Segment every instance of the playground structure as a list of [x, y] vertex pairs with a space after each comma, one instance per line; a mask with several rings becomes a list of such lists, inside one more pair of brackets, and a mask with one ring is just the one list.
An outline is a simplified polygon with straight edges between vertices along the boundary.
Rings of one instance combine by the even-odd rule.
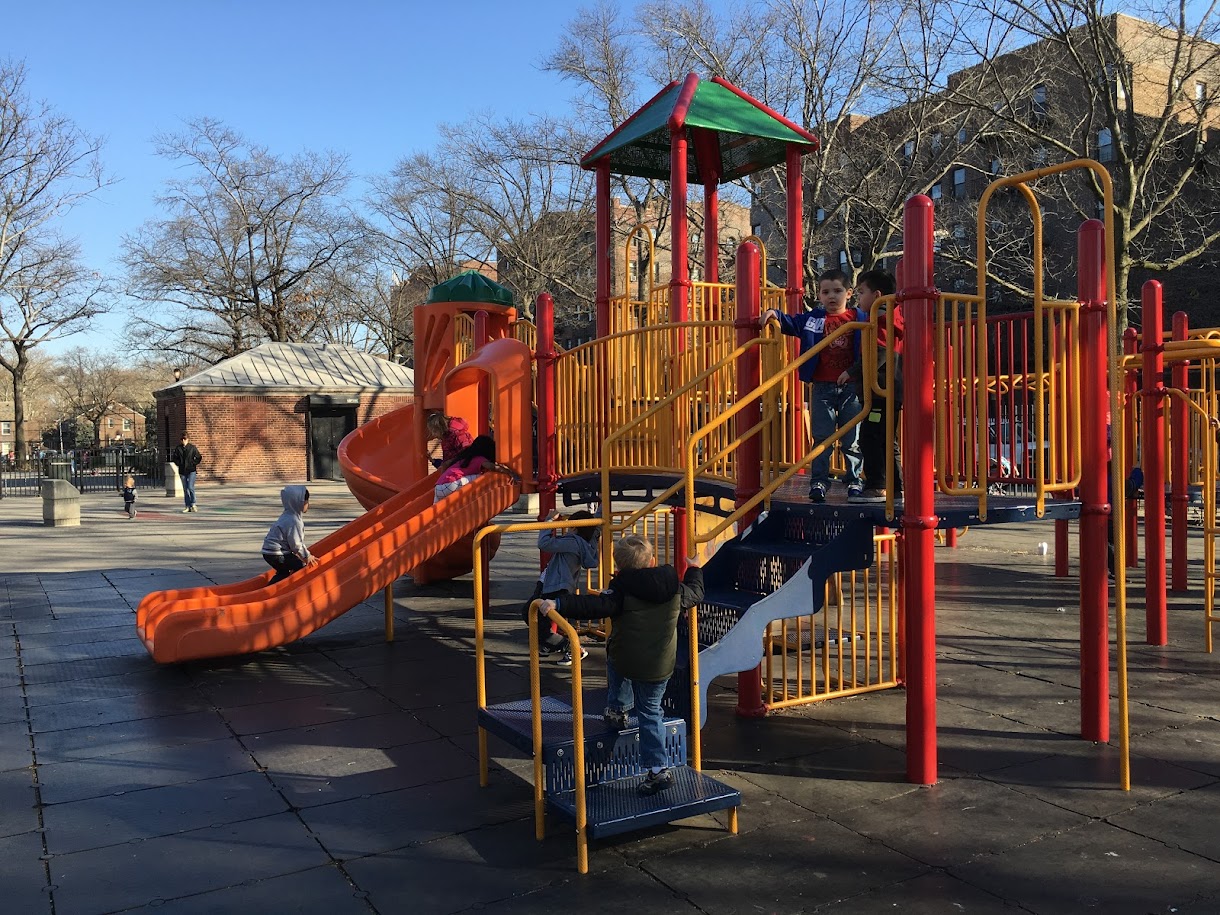
[[[720, 183], [778, 163], [787, 165], [788, 263], [801, 260], [801, 156], [817, 139], [720, 80], [672, 83], [590, 153], [584, 163], [597, 172], [597, 339], [560, 353], [553, 340], [553, 305], [546, 294], [536, 304], [537, 324], [516, 320], [515, 310], [494, 299], [432, 301], [416, 310], [416, 404], [367, 424], [351, 435], [340, 450], [348, 485], [370, 512], [312, 549], [320, 565], [268, 587], [270, 572], [242, 584], [151, 595], [140, 606], [137, 625], [150, 653], [160, 662], [257, 650], [301, 637], [409, 572], [421, 583], [474, 570], [481, 780], [486, 781], [490, 732], [534, 754], [537, 834], [548, 808], [576, 824], [579, 866], [587, 869], [587, 840], [715, 809], [736, 810], [737, 793], [702, 774], [699, 729], [707, 715], [706, 689], [717, 675], [738, 673], [738, 714], [760, 716], [770, 709], [903, 685], [907, 693], [908, 779], [922, 785], [937, 781], [933, 532], [1043, 518], [1056, 524], [1056, 565], [1067, 575], [1068, 520], [1081, 519], [1081, 737], [1109, 741], [1108, 489], [1119, 494], [1139, 441], [1148, 480], [1197, 478], [1204, 501], [1208, 640], [1214, 619], [1215, 434], [1202, 434], [1216, 414], [1215, 335], [1176, 333], [1170, 342], [1156, 341], [1120, 357], [1106, 226], [1092, 219], [1079, 230], [1079, 293], [1074, 301], [1051, 301], [1041, 294], [1041, 226], [1033, 185], [1039, 179], [1070, 168], [1091, 169], [1105, 191], [1105, 213], [1111, 212], [1108, 174], [1094, 161], [1068, 164], [1006, 178], [992, 185], [979, 203], [979, 285], [974, 295], [943, 295], [934, 287], [932, 201], [920, 196], [907, 204], [898, 290], [885, 312], [904, 309], [907, 397], [902, 413], [889, 409], [891, 439], [900, 435], [904, 446], [905, 504], [854, 505], [835, 498], [812, 506], [804, 497], [803, 472], [841, 433], [811, 446], [803, 436], [799, 358], [773, 327], [758, 328], [765, 308], [800, 309], [803, 292], [799, 273], [783, 288], [768, 283], [758, 239], [746, 239], [737, 252], [732, 284], [721, 282], [714, 256], [692, 282], [686, 244], [688, 179], [703, 183], [705, 234], [716, 239], [716, 195]], [[489, 475], [433, 506], [423, 419], [430, 408], [469, 418], [477, 432], [495, 431], [500, 456], [537, 489], [543, 518], [554, 506], [597, 503], [603, 517], [604, 576], [614, 535], [645, 527], [677, 565], [699, 550], [716, 552], [706, 566], [707, 597], [682, 626], [685, 649], [667, 695], [669, 752], [679, 786], [653, 798], [637, 798], [636, 729], [608, 733], [599, 716], [585, 714], [579, 651], [575, 651], [571, 702], [539, 694], [537, 651], [531, 650], [532, 697], [489, 706], [485, 689], [483, 623], [487, 567], [500, 535], [555, 527], [545, 522], [487, 526], [517, 491], [501, 477]], [[610, 173], [671, 178], [671, 280], [640, 297], [611, 295]], [[1011, 187], [1029, 206], [1033, 223], [1033, 311], [1025, 315], [987, 316], [986, 208], [994, 192]], [[1115, 525], [1116, 588], [1122, 788], [1129, 787], [1124, 578], [1128, 524]], [[1143, 406], [1129, 392], [1132, 374], [1159, 351], [1184, 373], [1174, 393], [1145, 368]], [[839, 329], [863, 333], [865, 377], [874, 377], [876, 318]], [[1190, 442], [1156, 472], [1147, 451], [1155, 442]], [[1176, 405], [1171, 429], [1161, 433], [1152, 418], [1171, 395]], [[865, 386], [863, 413], [891, 393], [874, 384]], [[1107, 412], [1117, 446], [1107, 487]], [[532, 406], [537, 405], [538, 468], [532, 467]], [[1154, 512], [1156, 486], [1146, 486], [1145, 517]], [[554, 621], [574, 644], [578, 633], [561, 618]], [[997, 485], [1020, 486], [1027, 494], [994, 491]]]

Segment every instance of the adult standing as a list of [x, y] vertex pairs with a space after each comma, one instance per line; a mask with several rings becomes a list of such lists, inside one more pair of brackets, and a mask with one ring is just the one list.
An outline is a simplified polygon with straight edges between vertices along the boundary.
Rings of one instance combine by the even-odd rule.
[[188, 435], [184, 431], [180, 443], [173, 451], [170, 458], [171, 462], [176, 465], [178, 473], [183, 485], [185, 506], [181, 513], [193, 513], [197, 511], [195, 489], [196, 472], [201, 462], [201, 455], [197, 447], [190, 442]]

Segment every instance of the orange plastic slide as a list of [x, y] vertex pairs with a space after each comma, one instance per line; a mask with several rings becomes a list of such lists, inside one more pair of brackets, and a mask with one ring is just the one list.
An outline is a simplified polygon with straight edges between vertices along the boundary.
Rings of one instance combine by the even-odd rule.
[[271, 586], [269, 573], [236, 585], [162, 592], [147, 595], [137, 610], [137, 630], [150, 654], [159, 664], [253, 652], [292, 642], [314, 631], [382, 589], [420, 563], [470, 534], [516, 502], [518, 486], [503, 474], [485, 474], [434, 506], [430, 477], [350, 523], [312, 548], [320, 562]]

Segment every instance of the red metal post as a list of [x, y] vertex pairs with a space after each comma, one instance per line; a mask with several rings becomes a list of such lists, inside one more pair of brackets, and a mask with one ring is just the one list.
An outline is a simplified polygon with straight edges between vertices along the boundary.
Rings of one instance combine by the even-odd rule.
[[933, 206], [928, 196], [920, 195], [908, 200], [904, 208], [903, 283], [898, 293], [905, 321], [904, 351], [905, 397], [903, 409], [903, 473], [906, 506], [903, 515], [906, 630], [906, 685], [907, 780], [916, 784], [934, 784], [937, 780], [934, 541], [936, 522], [934, 499], [934, 360], [934, 312], [936, 292], [933, 285]]
[[690, 288], [688, 250], [688, 201], [687, 160], [688, 141], [685, 130], [679, 129], [671, 132], [671, 282], [671, 322], [681, 323], [688, 321]]
[[1162, 287], [1159, 282], [1150, 279], [1142, 287], [1143, 357], [1143, 399], [1142, 460], [1145, 483], [1145, 498], [1144, 505], [1146, 633], [1148, 644], [1163, 645], [1167, 644], [1167, 610], [1165, 534], [1164, 443], [1164, 398], [1163, 375], [1164, 363]]
[[800, 147], [789, 144], [786, 149], [787, 262], [785, 295], [788, 314], [797, 314], [801, 313], [804, 287], [803, 226], [803, 173]]
[[[719, 232], [718, 183], [714, 177], [704, 182], [704, 265], [703, 278], [708, 283], [719, 283], [719, 250], [718, 246]], [[718, 308], [714, 314], [706, 314], [702, 316], [703, 320], [720, 320], [722, 316]]]
[[[738, 247], [736, 265], [736, 312], [735, 323], [737, 345], [741, 346], [757, 336], [760, 308], [760, 251], [753, 243], [745, 242]], [[759, 423], [762, 415], [761, 402], [755, 402], [736, 416], [736, 437], [743, 442], [737, 453], [737, 480], [735, 498], [739, 506], [761, 490], [761, 453], [759, 432], [744, 438], [745, 431]], [[739, 674], [737, 714], [744, 717], [762, 717], [766, 712], [761, 691], [761, 670], [756, 668]], [[754, 347], [738, 357], [737, 367], [738, 390], [744, 392], [754, 390], [761, 382], [761, 359], [759, 350]], [[756, 509], [753, 514], [741, 520], [740, 525], [749, 524], [757, 514]]]
[[550, 294], [543, 293], [536, 299], [535, 312], [537, 325], [536, 354], [537, 366], [536, 397], [537, 409], [539, 520], [546, 519], [555, 508], [558, 477], [557, 470], [557, 422], [556, 407], [554, 325], [554, 304]]
[[[1182, 592], [1187, 590], [1187, 554], [1188, 530], [1187, 511], [1189, 499], [1189, 419], [1186, 405], [1179, 397], [1173, 397], [1171, 409], [1170, 473], [1172, 522], [1172, 576], [1171, 591]], [[1172, 385], [1185, 392], [1189, 387], [1189, 361], [1181, 360], [1172, 365]], [[1175, 342], [1188, 340], [1188, 316], [1183, 312], [1176, 312], [1172, 319], [1172, 338]], [[1164, 487], [1163, 480], [1146, 475], [1145, 484], [1146, 493], [1154, 485]], [[1146, 527], [1148, 518], [1146, 503]]]
[[609, 302], [611, 295], [611, 246], [612, 224], [612, 201], [610, 195], [610, 166], [607, 158], [597, 164], [596, 173], [595, 246], [595, 266], [596, 294], [595, 305], [596, 333], [599, 338], [606, 336], [611, 332], [610, 323]]
[[[1127, 371], [1125, 380], [1126, 392], [1124, 411], [1124, 465], [1128, 470], [1143, 462], [1137, 451], [1137, 434], [1139, 430], [1137, 404], [1140, 394], [1140, 372], [1133, 369]], [[1125, 492], [1121, 497], [1116, 495], [1116, 505], [1120, 497], [1123, 508], [1123, 522], [1126, 528], [1126, 567], [1137, 568], [1139, 552], [1137, 507], [1139, 502], [1134, 498], [1127, 498]], [[1128, 327], [1124, 334], [1124, 354], [1133, 355], [1140, 351], [1139, 334], [1134, 328]], [[1146, 307], [1143, 320], [1147, 319]]]
[[1109, 601], [1107, 569], [1109, 506], [1107, 500], [1109, 454], [1107, 425], [1108, 413], [1105, 258], [1105, 227], [1099, 220], [1087, 220], [1078, 232], [1078, 298], [1081, 304], [1081, 395], [1082, 448], [1080, 542], [1081, 737], [1102, 743], [1109, 739], [1108, 690], [1108, 611]]

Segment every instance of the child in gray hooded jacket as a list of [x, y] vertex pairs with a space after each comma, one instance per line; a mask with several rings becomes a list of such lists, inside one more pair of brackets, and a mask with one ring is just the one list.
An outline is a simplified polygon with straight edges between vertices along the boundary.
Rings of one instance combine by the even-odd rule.
[[304, 540], [304, 526], [303, 515], [309, 510], [309, 491], [304, 485], [289, 485], [280, 490], [284, 511], [269, 530], [262, 547], [263, 559], [276, 571], [270, 583], [281, 581], [294, 572], [317, 563], [318, 559], [310, 554]]

